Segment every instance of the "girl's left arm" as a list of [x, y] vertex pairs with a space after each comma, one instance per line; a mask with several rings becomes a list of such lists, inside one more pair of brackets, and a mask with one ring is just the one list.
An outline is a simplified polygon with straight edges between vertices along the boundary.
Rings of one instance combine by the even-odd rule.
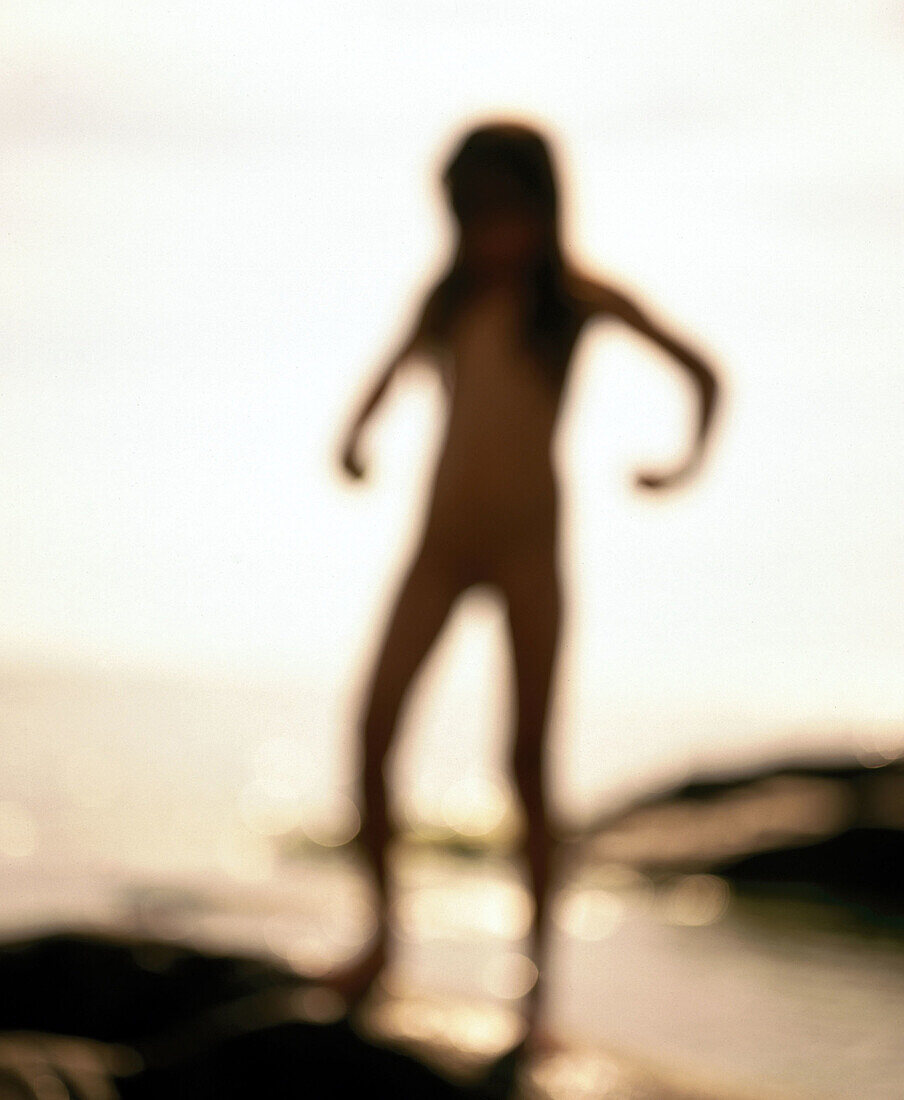
[[694, 439], [689, 456], [680, 466], [666, 473], [647, 473], [638, 475], [637, 484], [643, 488], [656, 489], [671, 487], [689, 478], [700, 466], [711, 429], [721, 387], [716, 370], [686, 344], [656, 322], [632, 300], [620, 292], [602, 284], [595, 284], [593, 288], [593, 312], [600, 315], [614, 315], [659, 346], [687, 372], [696, 389], [698, 400]]

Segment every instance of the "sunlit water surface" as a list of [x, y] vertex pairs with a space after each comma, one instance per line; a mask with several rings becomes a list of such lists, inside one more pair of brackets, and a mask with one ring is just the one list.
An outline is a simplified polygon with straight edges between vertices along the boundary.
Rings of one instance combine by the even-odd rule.
[[[318, 973], [360, 951], [374, 925], [371, 890], [344, 841], [357, 824], [335, 737], [298, 728], [310, 701], [297, 694], [230, 692], [186, 683], [128, 684], [116, 692], [101, 678], [62, 688], [39, 676], [6, 679], [2, 701], [4, 751], [0, 765], [0, 936], [76, 926], [119, 927], [225, 949], [269, 953], [305, 973]], [[656, 887], [621, 866], [595, 862], [564, 871], [553, 909], [553, 938], [547, 982], [551, 1026], [583, 1049], [611, 1052], [687, 1079], [715, 1084], [715, 1096], [802, 1097], [811, 1100], [899, 1100], [904, 1094], [904, 939], [827, 907], [741, 899], [713, 875], [690, 875]], [[500, 856], [464, 857], [426, 845], [423, 834], [395, 852], [394, 948], [379, 1025], [384, 1034], [433, 1043], [438, 1032], [457, 1033], [459, 1047], [487, 1055], [504, 1050], [518, 1036], [520, 1001], [536, 976], [526, 950], [532, 903], [518, 869]], [[462, 833], [506, 832], [506, 793], [500, 781], [458, 775], [438, 801], [422, 786], [422, 809]], [[275, 835], [295, 822], [319, 841], [282, 856]], [[595, 1062], [585, 1075], [590, 1098], [601, 1071]]]
[[[721, 1083], [743, 1096], [899, 1100], [904, 1062], [904, 942], [816, 906], [792, 908], [733, 899], [720, 879], [695, 875], [660, 890], [605, 869], [581, 873], [559, 892], [554, 909], [555, 930], [549, 971], [550, 1018], [556, 1030], [581, 1046], [608, 1049], [693, 1080]], [[84, 923], [173, 936], [221, 949], [270, 953], [307, 973], [317, 973], [359, 951], [374, 923], [367, 883], [348, 854], [313, 854], [255, 875], [248, 865], [229, 874], [142, 879], [106, 871], [43, 872], [32, 863], [8, 863], [3, 869], [2, 933], [7, 934]], [[396, 854], [395, 949], [385, 985], [397, 1008], [384, 1011], [382, 1030], [417, 1040], [426, 1020], [423, 1009], [407, 1022], [403, 1005], [414, 997], [426, 1004], [484, 1006], [465, 1024], [461, 1045], [503, 1049], [518, 1035], [516, 1010], [535, 973], [525, 953], [531, 902], [519, 876], [506, 862], [409, 849]]]

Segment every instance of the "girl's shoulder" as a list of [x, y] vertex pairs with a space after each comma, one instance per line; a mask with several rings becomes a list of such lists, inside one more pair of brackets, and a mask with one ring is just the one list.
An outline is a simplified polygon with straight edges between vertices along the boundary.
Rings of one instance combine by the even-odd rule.
[[569, 270], [567, 278], [568, 292], [581, 319], [586, 320], [599, 315], [617, 311], [620, 303], [625, 299], [624, 294], [614, 285], [608, 281], [579, 270]]

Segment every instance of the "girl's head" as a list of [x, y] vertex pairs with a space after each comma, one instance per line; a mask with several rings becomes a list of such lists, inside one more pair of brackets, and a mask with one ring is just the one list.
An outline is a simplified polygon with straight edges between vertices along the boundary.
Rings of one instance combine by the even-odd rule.
[[511, 121], [483, 125], [470, 131], [459, 144], [443, 173], [443, 180], [459, 231], [462, 260], [469, 266], [522, 265], [558, 249], [558, 210], [557, 191], [550, 153], [543, 137], [528, 126]]
[[561, 380], [578, 327], [576, 303], [570, 291], [570, 274], [560, 244], [558, 191], [548, 144], [537, 131], [521, 123], [503, 121], [475, 127], [462, 139], [441, 175], [459, 232], [453, 261], [431, 294], [429, 314], [433, 334], [440, 343], [447, 339], [457, 316], [487, 276], [515, 277], [524, 287], [525, 316], [524, 339], [554, 382]]

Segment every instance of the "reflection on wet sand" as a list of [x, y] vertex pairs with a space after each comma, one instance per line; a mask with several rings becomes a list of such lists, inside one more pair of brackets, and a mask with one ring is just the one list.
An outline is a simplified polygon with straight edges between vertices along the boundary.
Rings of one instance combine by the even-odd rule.
[[[461, 1100], [625, 1100], [728, 1100], [737, 1094], [674, 1083], [631, 1060], [585, 1046], [524, 1054], [520, 1046], [527, 1022], [516, 1009], [484, 1001], [417, 994], [399, 984], [372, 997], [349, 1027], [334, 993], [274, 963], [244, 955], [200, 951], [184, 943], [119, 934], [79, 932], [15, 941], [0, 948], [0, 979], [8, 996], [0, 1013], [0, 1093], [7, 1100], [208, 1100], [245, 1100], [249, 1096], [285, 1095], [286, 1083], [321, 1094], [352, 1087], [355, 1095]], [[67, 989], [58, 988], [60, 974], [67, 977]]]
[[[559, 886], [551, 901], [550, 1017], [567, 1047], [531, 1061], [511, 1057], [523, 1031], [522, 1005], [536, 974], [526, 949], [533, 901], [498, 810], [505, 789], [463, 787], [453, 800], [407, 812], [414, 826], [391, 849], [393, 955], [386, 973], [354, 1016], [363, 1042], [408, 1053], [457, 1088], [495, 1087], [485, 1095], [549, 1100], [688, 1097], [829, 1100], [897, 1100], [904, 1056], [898, 1023], [904, 1010], [904, 941], [896, 898], [898, 861], [885, 859], [899, 837], [901, 761], [890, 756], [867, 761], [781, 762], [731, 777], [695, 779], [635, 803], [562, 849]], [[372, 892], [351, 842], [341, 796], [304, 821], [283, 817], [280, 831], [245, 813], [248, 792], [241, 787], [238, 825], [245, 839], [213, 872], [142, 878], [107, 869], [55, 871], [43, 880], [32, 856], [22, 854], [28, 819], [5, 805], [4, 932], [85, 925], [168, 946], [170, 956], [184, 945], [232, 958], [256, 956], [295, 985], [291, 1019], [319, 1044], [341, 1040], [345, 1005], [318, 980], [366, 950], [376, 923]], [[2, 1057], [46, 1069], [70, 1054], [51, 1041], [42, 1054], [3, 1042]], [[79, 961], [54, 964], [52, 980], [38, 1006], [43, 1013], [58, 1003], [60, 973], [76, 988]], [[142, 974], [167, 974], [166, 952], [142, 954]], [[830, 845], [848, 845], [848, 864], [826, 861]], [[36, 1024], [11, 1016], [0, 1021], [0, 1032]], [[449, 845], [450, 820], [466, 827]], [[96, 968], [86, 985], [102, 989]]]
[[[358, 1013], [356, 1025], [368, 1042], [408, 1052], [448, 1080], [472, 1088], [494, 1070], [518, 1078], [519, 1093], [488, 1093], [548, 1100], [703, 1098], [784, 1097], [893, 1100], [902, 1056], [898, 1022], [904, 1009], [904, 943], [888, 926], [872, 927], [834, 906], [744, 896], [709, 872], [674, 873], [657, 880], [623, 864], [574, 862], [553, 902], [551, 1012], [567, 1049], [515, 1067], [505, 1054], [520, 1041], [522, 996], [532, 975], [524, 951], [530, 896], [516, 867], [500, 856], [455, 853], [415, 844], [396, 846], [392, 861], [397, 900], [393, 964]], [[277, 865], [268, 879], [231, 874], [191, 881], [125, 885], [111, 876], [89, 884], [94, 912], [121, 935], [163, 943], [173, 958], [183, 943], [226, 956], [264, 955], [268, 967], [299, 985], [290, 1007], [299, 1025], [331, 1027], [341, 1020], [343, 1004], [315, 978], [363, 949], [374, 926], [368, 887], [350, 851], [332, 848]], [[166, 951], [143, 955], [142, 975], [167, 974]], [[53, 966], [53, 977], [76, 974], [71, 961]], [[44, 994], [42, 1011], [56, 1002]], [[0, 1030], [22, 1024], [0, 1020]]]

